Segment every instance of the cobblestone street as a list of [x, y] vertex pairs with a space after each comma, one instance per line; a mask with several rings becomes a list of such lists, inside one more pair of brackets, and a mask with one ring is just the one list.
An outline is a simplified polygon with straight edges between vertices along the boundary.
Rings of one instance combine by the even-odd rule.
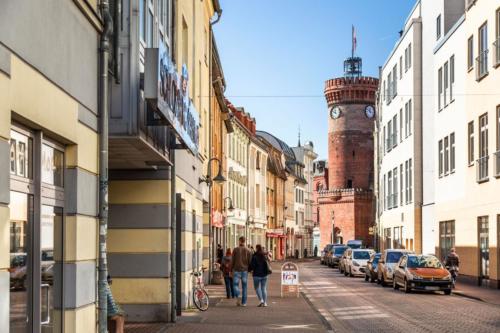
[[345, 277], [335, 269], [320, 265], [318, 261], [301, 264], [302, 292], [330, 324], [335, 332], [500, 332], [500, 306], [474, 300], [455, 295], [447, 296], [441, 293], [426, 293], [414, 292], [410, 294], [405, 294], [401, 291], [396, 291], [391, 287], [382, 287], [374, 283], [365, 282], [363, 278], [355, 278]]

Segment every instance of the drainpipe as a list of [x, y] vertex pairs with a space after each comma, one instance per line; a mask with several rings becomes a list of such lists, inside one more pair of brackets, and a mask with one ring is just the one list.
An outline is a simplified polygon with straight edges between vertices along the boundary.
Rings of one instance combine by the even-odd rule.
[[[213, 273], [213, 258], [215, 254], [214, 252], [215, 246], [214, 241], [214, 237], [212, 229], [212, 188], [213, 187], [209, 186], [209, 240], [209, 270], [208, 279], [209, 283], [211, 282]], [[215, 21], [210, 22], [210, 34], [209, 32], [210, 44], [212, 40], [213, 29], [213, 25], [219, 22], [222, 14], [222, 10], [218, 0], [213, 0], [214, 9], [217, 14]], [[212, 118], [212, 114], [213, 110], [209, 108], [209, 159], [209, 164], [212, 157], [212, 126], [210, 126]], [[208, 51], [209, 71], [209, 77], [210, 85], [212, 85], [211, 72], [212, 74], [212, 53], [211, 51], [212, 47], [210, 47]], [[219, 164], [219, 168], [223, 168], [222, 159], [221, 157]], [[212, 104], [210, 101], [209, 103], [210, 107]]]
[[100, 134], [99, 141], [100, 150], [99, 161], [99, 251], [98, 274], [98, 319], [99, 333], [106, 333], [107, 331], [107, 280], [108, 271], [107, 266], [107, 250], [106, 246], [108, 214], [108, 112], [108, 60], [110, 48], [109, 42], [113, 29], [113, 23], [108, 0], [102, 0], [100, 7], [104, 25], [100, 40], [99, 57], [100, 62], [99, 89]]

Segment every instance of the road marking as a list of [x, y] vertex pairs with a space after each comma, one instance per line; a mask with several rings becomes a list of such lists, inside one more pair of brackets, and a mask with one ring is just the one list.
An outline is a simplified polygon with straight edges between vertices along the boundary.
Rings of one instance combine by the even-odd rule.
[[346, 311], [350, 310], [367, 309], [373, 309], [373, 306], [356, 306], [352, 307], [344, 307], [331, 309], [334, 311]]
[[342, 320], [349, 320], [365, 318], [387, 318], [390, 316], [387, 314], [379, 313], [377, 314], [373, 313], [375, 314], [357, 315], [338, 316], [336, 316], [337, 319]]

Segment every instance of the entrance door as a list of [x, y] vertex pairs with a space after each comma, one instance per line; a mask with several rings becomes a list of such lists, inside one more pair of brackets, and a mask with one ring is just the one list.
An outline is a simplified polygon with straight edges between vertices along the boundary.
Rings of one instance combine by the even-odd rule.
[[489, 280], [489, 234], [488, 217], [484, 216], [479, 218], [478, 224], [479, 248], [479, 283], [480, 285], [484, 283], [484, 280]]

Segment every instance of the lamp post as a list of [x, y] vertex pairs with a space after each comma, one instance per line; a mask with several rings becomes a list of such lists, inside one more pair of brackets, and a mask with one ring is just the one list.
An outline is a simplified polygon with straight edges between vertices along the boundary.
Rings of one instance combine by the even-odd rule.
[[[223, 184], [226, 180], [222, 173], [222, 165], [221, 161], [217, 158], [213, 157], [208, 160], [207, 175], [199, 178], [199, 184], [204, 183], [209, 187], [209, 233], [209, 279], [210, 281], [213, 271], [213, 264], [214, 250], [212, 224], [212, 196], [211, 189], [214, 182], [218, 184]], [[218, 165], [218, 172], [216, 176], [212, 179], [212, 173], [211, 162], [216, 161]]]
[[254, 222], [254, 219], [252, 215], [248, 215], [246, 220], [245, 227], [245, 237], [247, 241], [247, 245], [249, 241], [249, 236], [248, 238], [249, 232], [249, 224]]
[[[232, 200], [232, 198], [228, 196], [224, 198], [223, 199], [223, 209], [224, 211], [233, 212], [235, 208], [234, 208]], [[224, 227], [225, 228], [224, 233], [224, 239], [223, 244], [224, 242], [224, 248], [227, 248], [228, 236], [228, 230], [230, 230], [231, 229], [227, 229], [227, 215], [226, 213]], [[230, 202], [229, 203], [227, 207], [226, 206], [226, 201]]]

